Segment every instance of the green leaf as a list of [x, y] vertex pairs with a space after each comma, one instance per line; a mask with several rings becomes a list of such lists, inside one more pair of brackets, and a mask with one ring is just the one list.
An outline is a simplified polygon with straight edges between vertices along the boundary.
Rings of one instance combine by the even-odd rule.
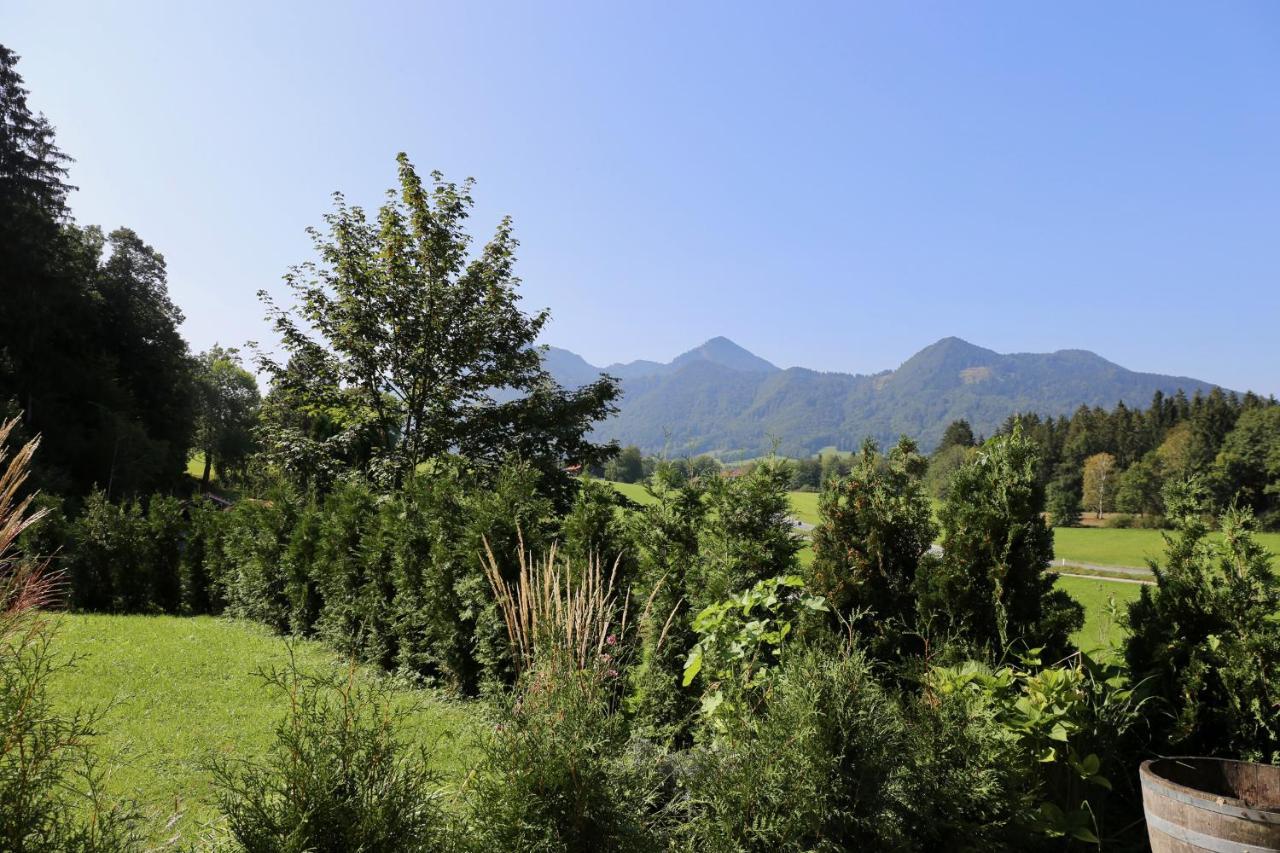
[[701, 670], [703, 661], [703, 651], [701, 645], [699, 644], [693, 647], [688, 656], [685, 665], [682, 686], [688, 687]]
[[1071, 836], [1083, 842], [1100, 845], [1100, 840], [1088, 827], [1082, 826], [1076, 826], [1070, 832]]

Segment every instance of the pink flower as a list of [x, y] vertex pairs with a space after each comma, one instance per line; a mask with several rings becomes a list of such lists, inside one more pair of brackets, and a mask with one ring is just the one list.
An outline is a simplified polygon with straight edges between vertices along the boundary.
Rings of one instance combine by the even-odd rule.
[[611, 646], [616, 645], [617, 639], [615, 635], [609, 634], [606, 639], [606, 644]]
[[612, 678], [616, 678], [618, 675], [618, 671], [614, 669], [610, 669], [607, 671], [607, 675]]

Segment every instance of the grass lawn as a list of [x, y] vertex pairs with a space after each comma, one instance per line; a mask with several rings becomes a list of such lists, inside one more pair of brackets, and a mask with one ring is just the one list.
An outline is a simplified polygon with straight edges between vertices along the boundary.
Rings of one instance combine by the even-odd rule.
[[1117, 648], [1124, 637], [1124, 630], [1108, 611], [1112, 598], [1119, 609], [1118, 615], [1124, 613], [1124, 605], [1138, 597], [1141, 586], [1136, 583], [1092, 578], [1060, 577], [1057, 586], [1065, 590], [1085, 607], [1085, 624], [1072, 637], [1074, 644], [1088, 652], [1104, 652]]
[[[1162, 531], [1145, 529], [1082, 528], [1055, 528], [1055, 554], [1058, 558], [1098, 564], [1145, 567], [1147, 557], [1163, 558], [1165, 547]], [[1263, 533], [1256, 535], [1259, 543], [1273, 554], [1273, 560], [1280, 554], [1280, 533]]]
[[[109, 793], [137, 798], [159, 829], [177, 811], [181, 815], [165, 837], [178, 833], [188, 845], [198, 840], [217, 819], [216, 794], [206, 765], [213, 755], [250, 758], [263, 755], [285, 710], [284, 697], [252, 674], [258, 669], [287, 662], [286, 641], [255, 624], [208, 617], [62, 615], [55, 646], [62, 653], [83, 656], [72, 669], [60, 673], [50, 693], [62, 709], [112, 706], [97, 744], [99, 752], [121, 763], [109, 778]], [[448, 781], [462, 778], [473, 754], [476, 706], [448, 700], [430, 691], [405, 691], [404, 734], [434, 746], [438, 770]], [[318, 643], [296, 642], [295, 651], [302, 668], [315, 671], [342, 663]], [[416, 711], [409, 707], [414, 700], [421, 703]]]

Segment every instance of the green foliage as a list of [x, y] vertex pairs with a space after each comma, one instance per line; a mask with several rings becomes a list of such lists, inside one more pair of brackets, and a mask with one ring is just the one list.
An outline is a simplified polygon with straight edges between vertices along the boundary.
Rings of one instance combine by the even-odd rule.
[[395, 852], [449, 850], [451, 838], [435, 775], [429, 768], [430, 756], [424, 745], [413, 748], [396, 732], [394, 709], [385, 686], [361, 677], [353, 664], [346, 672], [315, 675], [301, 672], [291, 653], [288, 667], [261, 672], [261, 677], [287, 699], [289, 711], [276, 730], [276, 740], [263, 760], [219, 761], [211, 767], [221, 790], [220, 802], [236, 845], [247, 853], [340, 853], [355, 850]]
[[224, 605], [210, 575], [210, 568], [219, 561], [225, 524], [224, 509], [208, 500], [197, 499], [190, 502], [186, 508], [187, 522], [178, 563], [178, 577], [181, 613], [189, 615], [219, 612]]
[[827, 610], [826, 602], [820, 597], [804, 594], [804, 580], [798, 576], [781, 576], [759, 581], [746, 591], [704, 608], [694, 619], [693, 628], [700, 638], [690, 650], [684, 666], [682, 686], [688, 687], [699, 674], [703, 675], [702, 715], [715, 729], [723, 714], [739, 711], [742, 703], [750, 704], [782, 657], [783, 646], [804, 611], [817, 612]]
[[711, 478], [707, 482], [706, 500], [708, 509], [704, 530], [700, 540], [702, 584], [690, 601], [699, 608], [723, 599], [735, 590], [740, 590], [766, 578], [794, 573], [798, 567], [797, 555], [801, 546], [791, 519], [787, 489], [790, 477], [787, 465], [782, 460], [770, 459], [752, 467], [749, 472], [739, 476]]
[[1145, 455], [1120, 475], [1115, 492], [1115, 506], [1119, 511], [1146, 515], [1159, 515], [1163, 513], [1162, 495], [1164, 475], [1157, 456], [1153, 451]]
[[625, 521], [619, 511], [619, 499], [617, 491], [607, 483], [584, 477], [579, 481], [577, 494], [570, 509], [561, 522], [560, 551], [572, 563], [583, 566], [593, 557], [597, 557], [612, 571], [615, 564], [617, 569], [615, 587], [626, 590], [636, 581], [635, 548]]
[[834, 653], [815, 648], [792, 655], [770, 680], [757, 703], [721, 708], [721, 733], [714, 742], [692, 750], [681, 783], [686, 792], [681, 836], [690, 849], [760, 851], [823, 851], [908, 848], [897, 781], [910, 762], [904, 753], [904, 715], [894, 698], [879, 686], [869, 662], [854, 650]]
[[812, 534], [813, 561], [808, 570], [811, 590], [825, 598], [838, 618], [852, 623], [878, 656], [891, 656], [902, 651], [905, 631], [914, 628], [916, 612], [916, 574], [922, 562], [934, 559], [929, 553], [937, 530], [920, 477], [925, 464], [912, 441], [904, 438], [885, 456], [879, 455], [873, 442], [866, 442], [848, 477], [827, 482], [819, 498], [821, 521]]
[[700, 538], [706, 518], [705, 487], [700, 481], [686, 480], [669, 462], [659, 464], [646, 490], [652, 501], [638, 509], [631, 518], [630, 529], [637, 547], [641, 588], [650, 590], [652, 601], [639, 626], [641, 648], [637, 666], [631, 672], [631, 689], [627, 704], [638, 731], [663, 743], [687, 741], [697, 704], [695, 695], [681, 686], [686, 651], [695, 643], [690, 603], [698, 593]]
[[[135, 798], [147, 813], [148, 849], [155, 849], [176, 838], [175, 850], [217, 850], [207, 838], [210, 828], [220, 825], [219, 793], [208, 767], [212, 756], [265, 762], [289, 706], [288, 697], [256, 676], [258, 670], [288, 667], [290, 646], [302, 671], [326, 678], [345, 664], [326, 647], [314, 641], [281, 639], [262, 625], [220, 616], [123, 616], [96, 614], [59, 615], [52, 649], [59, 658], [75, 657], [75, 667], [61, 671], [49, 684], [53, 710], [66, 717], [83, 707], [109, 708], [92, 748], [103, 761], [103, 793], [108, 799]], [[400, 679], [386, 680], [392, 691], [394, 725], [402, 740], [431, 747], [431, 767], [453, 791], [461, 785], [478, 757], [475, 741], [487, 724], [486, 708], [473, 702], [451, 700], [436, 690], [402, 689]], [[378, 675], [368, 669], [361, 678]]]
[[1046, 491], [1046, 507], [1052, 527], [1073, 527], [1079, 524], [1081, 519], [1081, 494], [1079, 478], [1057, 478], [1049, 484]]
[[[18, 625], [6, 624], [6, 635], [0, 638], [0, 848], [17, 853], [108, 853], [141, 849], [140, 816], [135, 804], [111, 800], [103, 791], [105, 769], [93, 753], [93, 745], [106, 718], [100, 710], [61, 713], [49, 699], [49, 686], [75, 663], [55, 653], [52, 646], [53, 625], [36, 616], [25, 616]], [[0, 602], [8, 618], [15, 601], [7, 600]]]
[[1006, 665], [994, 670], [970, 661], [954, 667], [934, 667], [927, 676], [927, 689], [938, 696], [966, 692], [991, 711], [995, 722], [1009, 734], [1010, 748], [1005, 759], [1019, 768], [1025, 780], [1016, 802], [1015, 823], [1026, 829], [1049, 838], [1070, 838], [1092, 844], [1100, 844], [1101, 827], [1114, 779], [1126, 778], [1132, 768], [1122, 747], [1131, 728], [1137, 724], [1140, 704], [1119, 667], [1098, 664], [1081, 654], [1067, 664], [1040, 668], [1038, 658], [1028, 658], [1019, 666]]
[[1222, 541], [1209, 540], [1203, 518], [1205, 491], [1198, 481], [1182, 481], [1167, 489], [1165, 502], [1179, 532], [1168, 540], [1168, 553], [1163, 563], [1152, 562], [1156, 586], [1142, 588], [1141, 597], [1129, 607], [1130, 635], [1125, 645], [1125, 659], [1136, 676], [1146, 678], [1146, 688], [1163, 702], [1163, 713], [1154, 720], [1158, 737], [1182, 754], [1227, 755], [1273, 763], [1280, 761], [1280, 723], [1275, 712], [1280, 703], [1280, 587], [1266, 551], [1254, 541], [1250, 510], [1231, 507], [1222, 517]]
[[[311, 230], [319, 260], [295, 267], [286, 278], [297, 298], [297, 311], [277, 308], [265, 293], [260, 294], [290, 359], [284, 365], [260, 355], [260, 365], [276, 379], [289, 405], [268, 407], [263, 435], [268, 456], [285, 470], [297, 471], [298, 463], [327, 457], [336, 469], [355, 462], [378, 483], [399, 484], [427, 459], [456, 451], [474, 463], [498, 465], [515, 453], [542, 472], [546, 486], [564, 500], [571, 491], [562, 470], [566, 463], [601, 464], [615, 448], [593, 445], [584, 438], [594, 422], [611, 413], [617, 388], [607, 377], [569, 393], [558, 387], [545, 371], [535, 341], [550, 315], [545, 310], [530, 316], [520, 311], [515, 270], [515, 239], [510, 219], [503, 219], [492, 239], [473, 257], [464, 225], [472, 207], [471, 180], [457, 186], [434, 172], [428, 189], [404, 154], [400, 154], [398, 192], [389, 196], [374, 220], [335, 194], [335, 210], [326, 217], [327, 233]], [[316, 421], [328, 421], [333, 427], [317, 432]], [[498, 402], [495, 389], [515, 397]], [[364, 445], [366, 452], [351, 454], [354, 445]]]
[[56, 655], [52, 648], [54, 626], [44, 610], [61, 602], [59, 585], [39, 556], [20, 554], [14, 546], [22, 535], [45, 516], [41, 509], [32, 510], [32, 497], [20, 498], [39, 439], [31, 440], [13, 454], [7, 443], [16, 426], [17, 418], [0, 422], [0, 849], [22, 853], [129, 850], [137, 848], [137, 815], [131, 804], [110, 804], [102, 793], [103, 772], [91, 753], [91, 741], [102, 718], [101, 711], [59, 713], [48, 696], [52, 681], [75, 662]]
[[941, 511], [943, 556], [922, 578], [921, 608], [928, 617], [941, 622], [947, 630], [972, 643], [998, 651], [1013, 643], [1045, 648], [1049, 657], [1061, 657], [1069, 646], [1068, 636], [1084, 621], [1081, 608], [1064, 593], [1053, 589], [1055, 575], [1046, 571], [1053, 557], [1053, 534], [1043, 521], [1044, 492], [1037, 477], [1038, 449], [1017, 427], [1011, 435], [993, 437], [954, 477], [952, 491]]
[[660, 829], [651, 816], [657, 787], [652, 780], [655, 768], [628, 755], [626, 727], [621, 715], [611, 712], [612, 678], [603, 667], [584, 670], [559, 665], [553, 657], [524, 675], [513, 697], [503, 703], [499, 721], [483, 748], [483, 756], [468, 793], [468, 832], [475, 850], [595, 851], [600, 850], [661, 850]]
[[69, 553], [65, 555], [73, 585], [73, 603], [83, 609], [122, 612], [178, 612], [181, 602], [180, 563], [186, 524], [181, 505], [176, 499], [157, 495], [152, 497], [145, 512], [140, 501], [112, 504], [100, 490], [87, 497], [82, 515], [71, 525]]
[[940, 453], [952, 447], [970, 448], [976, 446], [978, 442], [968, 421], [963, 418], [949, 423], [934, 453]]
[[286, 630], [290, 624], [291, 606], [286, 594], [285, 552], [291, 530], [299, 512], [299, 500], [288, 490], [282, 487], [274, 490], [268, 499], [244, 499], [227, 512], [226, 525], [215, 569], [211, 572], [219, 597], [227, 602], [227, 611], [230, 615], [262, 622], [278, 631]]
[[241, 366], [238, 350], [215, 346], [197, 357], [196, 379], [198, 408], [195, 441], [203, 456], [202, 488], [208, 489], [211, 473], [215, 464], [223, 480], [242, 478], [244, 466], [254, 447], [252, 431], [255, 425], [260, 398], [255, 377]]
[[633, 445], [629, 445], [622, 449], [604, 465], [604, 478], [612, 481], [626, 483], [637, 483], [644, 479], [646, 475], [643, 457], [639, 448]]
[[951, 479], [957, 469], [969, 459], [973, 451], [973, 447], [962, 445], [951, 445], [945, 449], [936, 451], [930, 459], [924, 482], [928, 493], [935, 498], [945, 501], [950, 491]]
[[502, 579], [510, 585], [518, 578], [520, 551], [546, 553], [555, 537], [552, 503], [542, 495], [540, 474], [527, 464], [512, 463], [503, 467], [494, 483], [469, 489], [463, 501], [463, 514], [467, 521], [459, 537], [461, 548], [461, 571], [455, 586], [460, 607], [457, 618], [462, 619], [475, 669], [464, 684], [468, 692], [480, 689], [493, 692], [513, 683], [515, 675], [506, 629], [480, 561], [488, 548], [495, 556]]
[[475, 681], [476, 664], [472, 656], [472, 637], [463, 618], [458, 586], [461, 578], [477, 571], [478, 558], [457, 550], [458, 531], [463, 523], [462, 492], [465, 484], [456, 465], [440, 459], [428, 472], [410, 479], [401, 491], [399, 501], [384, 501], [379, 516], [384, 540], [388, 543], [392, 589], [391, 625], [398, 671], [443, 682], [456, 689], [465, 689]]
[[1221, 502], [1227, 504], [1234, 500], [1241, 506], [1249, 508], [1264, 526], [1280, 529], [1280, 405], [1244, 411], [1235, 423], [1233, 430], [1226, 435], [1214, 463], [1212, 474]]

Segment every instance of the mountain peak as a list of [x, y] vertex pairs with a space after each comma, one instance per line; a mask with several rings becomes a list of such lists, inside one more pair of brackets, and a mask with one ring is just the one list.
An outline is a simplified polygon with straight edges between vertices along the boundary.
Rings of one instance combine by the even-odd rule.
[[678, 356], [671, 363], [671, 368], [677, 369], [691, 363], [700, 362], [709, 362], [736, 370], [754, 373], [770, 373], [780, 370], [776, 366], [764, 359], [759, 357], [724, 336], [717, 336], [708, 340], [701, 345]]

